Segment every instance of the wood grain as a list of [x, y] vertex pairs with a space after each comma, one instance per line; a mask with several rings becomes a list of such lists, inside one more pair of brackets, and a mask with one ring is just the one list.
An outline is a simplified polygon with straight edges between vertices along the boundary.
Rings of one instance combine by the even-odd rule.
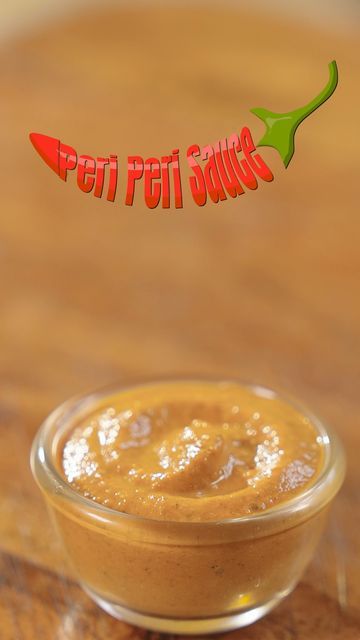
[[[359, 54], [354, 37], [249, 12], [211, 9], [151, 9], [89, 12], [3, 46], [0, 52], [1, 96], [0, 157], [1, 203], [0, 460], [1, 640], [119, 639], [149, 635], [112, 620], [93, 606], [71, 579], [28, 467], [29, 445], [41, 421], [54, 406], [71, 395], [118, 380], [122, 382], [172, 373], [231, 375], [280, 387], [300, 397], [339, 431], [348, 452], [348, 474], [325, 537], [313, 563], [297, 590], [265, 620], [232, 636], [243, 639], [353, 640], [360, 636], [359, 605], [360, 600], [359, 419], [360, 341], [358, 159]], [[139, 200], [132, 209], [98, 200], [77, 190], [73, 180], [62, 184], [35, 155], [26, 137], [31, 130], [57, 136], [83, 153], [99, 154], [118, 153], [123, 167], [127, 154], [160, 155], [179, 145], [182, 154], [190, 143], [207, 144], [248, 124], [258, 138], [263, 127], [248, 111], [255, 105], [285, 112], [310, 100], [326, 82], [328, 62], [337, 58], [341, 83], [334, 97], [299, 129], [295, 158], [286, 172], [274, 151], [263, 151], [275, 175], [275, 181], [230, 202], [198, 208], [187, 198], [183, 212], [147, 211]]]

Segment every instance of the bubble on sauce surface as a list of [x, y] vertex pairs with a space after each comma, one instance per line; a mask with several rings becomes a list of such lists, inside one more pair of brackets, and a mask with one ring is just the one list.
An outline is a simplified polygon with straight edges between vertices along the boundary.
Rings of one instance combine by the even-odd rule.
[[293, 490], [309, 481], [314, 474], [315, 473], [315, 469], [301, 460], [294, 460], [286, 466], [281, 475], [280, 486], [280, 491], [289, 491]]
[[70, 482], [84, 475], [91, 476], [96, 470], [98, 465], [94, 460], [94, 455], [90, 450], [86, 438], [81, 435], [81, 437], [72, 439], [66, 442], [63, 453], [63, 466], [65, 474], [69, 482]]

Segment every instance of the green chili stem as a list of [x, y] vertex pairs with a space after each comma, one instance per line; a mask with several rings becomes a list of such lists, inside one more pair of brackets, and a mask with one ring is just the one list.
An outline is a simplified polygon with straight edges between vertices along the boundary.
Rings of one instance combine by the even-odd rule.
[[294, 140], [296, 131], [301, 122], [318, 108], [332, 95], [336, 88], [338, 81], [338, 71], [336, 61], [329, 62], [329, 81], [323, 90], [312, 100], [307, 105], [287, 113], [275, 113], [263, 108], [255, 108], [250, 111], [260, 118], [266, 125], [266, 132], [259, 142], [257, 146], [269, 146], [277, 149], [286, 167], [288, 166], [293, 156], [295, 148]]

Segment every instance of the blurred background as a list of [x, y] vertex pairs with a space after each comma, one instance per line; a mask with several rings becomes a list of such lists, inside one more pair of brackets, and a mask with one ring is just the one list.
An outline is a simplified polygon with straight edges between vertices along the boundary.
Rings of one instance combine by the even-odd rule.
[[[143, 637], [141, 632], [115, 622], [92, 606], [70, 577], [28, 467], [29, 446], [40, 423], [55, 406], [72, 395], [111, 383], [178, 373], [229, 376], [275, 386], [299, 397], [339, 431], [347, 450], [349, 471], [321, 549], [300, 586], [280, 608], [255, 626], [234, 635], [244, 640], [360, 638], [359, 445], [360, 383], [359, 124], [359, 2], [260, 0], [251, 2], [139, 2], [14, 0], [0, 3], [0, 188], [0, 293], [0, 608], [1, 640]], [[28, 140], [30, 130], [50, 135], [91, 156], [119, 154], [120, 177], [128, 154], [164, 156], [177, 146], [182, 157], [191, 143], [205, 145], [249, 125], [256, 141], [263, 133], [263, 124], [248, 111], [259, 105], [281, 113], [301, 106], [314, 97], [328, 81], [328, 63], [335, 58], [339, 68], [340, 84], [332, 99], [301, 125], [296, 138], [296, 154], [286, 171], [275, 150], [264, 148], [262, 154], [274, 172], [275, 180], [234, 200], [198, 208], [191, 200], [183, 173], [184, 210], [147, 210], [139, 197], [133, 208], [123, 206], [124, 182], [113, 205], [80, 191], [72, 178], [63, 184], [38, 157]]]

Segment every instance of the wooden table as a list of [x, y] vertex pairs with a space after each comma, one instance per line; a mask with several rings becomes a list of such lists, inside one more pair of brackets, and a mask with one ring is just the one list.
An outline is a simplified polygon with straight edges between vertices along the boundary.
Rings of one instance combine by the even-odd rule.
[[[118, 380], [122, 382], [172, 373], [230, 375], [283, 388], [304, 400], [339, 431], [347, 449], [348, 474], [318, 554], [298, 588], [278, 609], [254, 626], [230, 635], [240, 640], [355, 640], [360, 637], [359, 382], [360, 308], [359, 187], [359, 60], [355, 37], [262, 15], [200, 8], [91, 11], [8, 44], [0, 52], [1, 94], [1, 254], [0, 525], [0, 640], [119, 640], [150, 635], [113, 620], [94, 606], [71, 578], [49, 523], [42, 499], [32, 480], [28, 465], [29, 447], [40, 422], [54, 406], [71, 395]], [[314, 96], [327, 81], [327, 63], [335, 57], [340, 69], [340, 85], [334, 97], [299, 129], [295, 158], [286, 172], [274, 150], [263, 150], [276, 180], [233, 201], [198, 208], [187, 198], [183, 211], [146, 210], [141, 203], [131, 208], [98, 200], [61, 181], [37, 158], [26, 137], [31, 130], [56, 136], [85, 154], [118, 153], [122, 164], [128, 154], [162, 155], [179, 145], [182, 152], [194, 141], [203, 146], [248, 124], [257, 138], [264, 127], [248, 110], [258, 105], [282, 112], [300, 106]]]

